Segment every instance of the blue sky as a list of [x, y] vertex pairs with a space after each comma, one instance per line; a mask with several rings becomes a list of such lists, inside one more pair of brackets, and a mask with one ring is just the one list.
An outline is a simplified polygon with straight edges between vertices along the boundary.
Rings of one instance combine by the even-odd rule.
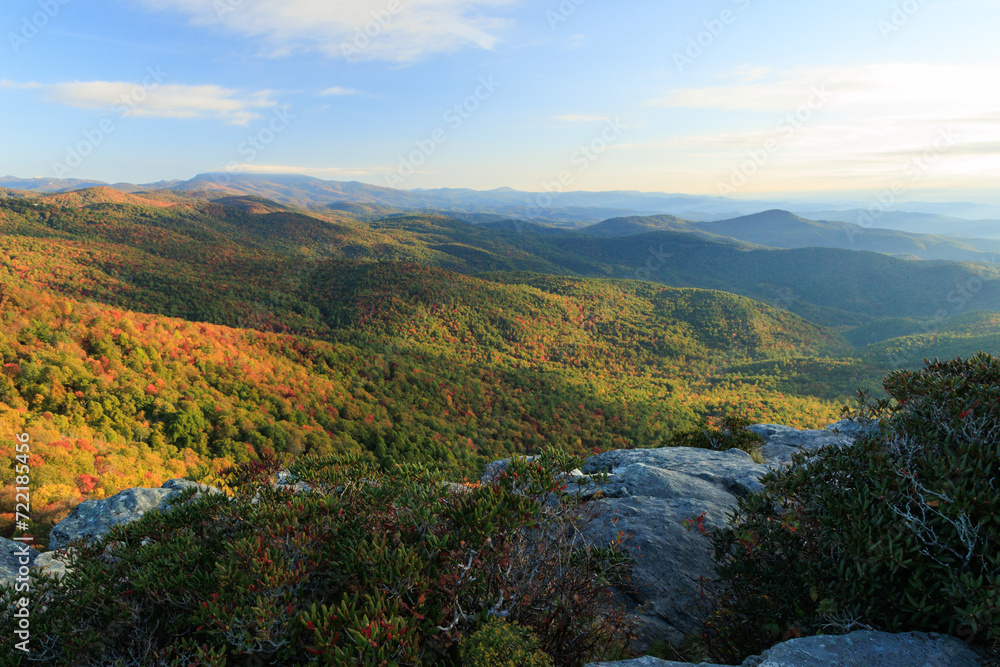
[[994, 198], [1000, 167], [1000, 2], [947, 0], [792, 2], [785, 0], [462, 0], [8, 0], [0, 9], [4, 34], [0, 49], [0, 174], [144, 183], [219, 170], [296, 173], [406, 188], [446, 187], [597, 190], [628, 189], [748, 197], [777, 194], [873, 196], [895, 188], [898, 198]]

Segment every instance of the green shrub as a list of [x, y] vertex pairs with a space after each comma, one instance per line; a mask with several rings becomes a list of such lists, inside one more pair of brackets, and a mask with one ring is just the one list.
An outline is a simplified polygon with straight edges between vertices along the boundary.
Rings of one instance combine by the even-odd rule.
[[[618, 543], [598, 550], [572, 540], [581, 523], [593, 519], [565, 489], [561, 475], [577, 463], [559, 450], [532, 462], [517, 458], [495, 482], [456, 490], [421, 466], [405, 465], [386, 471], [359, 456], [307, 457], [289, 468], [292, 475], [312, 486], [312, 492], [296, 494], [272, 487], [280, 464], [269, 456], [228, 470], [228, 495], [182, 496], [170, 512], [151, 512], [136, 522], [115, 527], [98, 541], [77, 543], [71, 571], [60, 583], [33, 572], [29, 594], [0, 589], [0, 653], [7, 664], [88, 665], [388, 665], [460, 665], [459, 639], [496, 613], [532, 629], [541, 647], [560, 665], [579, 665], [585, 659], [623, 652], [630, 635], [626, 615], [612, 607], [606, 588], [627, 578], [631, 562]], [[14, 651], [14, 599], [24, 596], [31, 611], [31, 654]]]
[[532, 635], [530, 630], [515, 623], [510, 623], [495, 617], [474, 633], [460, 642], [464, 667], [551, 667], [552, 661], [545, 653], [538, 649], [538, 639]]
[[725, 451], [731, 449], [739, 449], [748, 453], [755, 462], [764, 464], [761, 449], [765, 439], [758, 434], [747, 429], [751, 424], [750, 418], [744, 415], [732, 413], [722, 418], [718, 427], [706, 421], [692, 429], [673, 432], [665, 442], [665, 446], [685, 446]]
[[939, 631], [986, 642], [1000, 640], [1000, 378], [1000, 360], [981, 353], [970, 359], [928, 363], [921, 371], [894, 371], [883, 380], [891, 399], [874, 402], [860, 392], [858, 408], [848, 415], [873, 424], [852, 447], [824, 449], [812, 460], [797, 454], [788, 470], [768, 474], [761, 480], [765, 490], [741, 499], [730, 526], [713, 533], [719, 578], [718, 603], [703, 632], [718, 662], [734, 662], [789, 637], [870, 628], [892, 631]]

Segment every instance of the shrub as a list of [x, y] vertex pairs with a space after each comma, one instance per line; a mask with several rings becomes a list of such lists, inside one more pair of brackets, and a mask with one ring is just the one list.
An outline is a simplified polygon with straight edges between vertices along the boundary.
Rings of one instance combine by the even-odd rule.
[[552, 661], [546, 654], [538, 649], [538, 641], [529, 630], [515, 623], [510, 623], [495, 617], [473, 634], [461, 641], [463, 667], [551, 667]]
[[[538, 516], [528, 524], [509, 533], [500, 548], [501, 556], [487, 569], [496, 585], [487, 595], [487, 599], [498, 599], [492, 611], [500, 611], [500, 600], [509, 599], [506, 611], [508, 619], [532, 628], [539, 639], [540, 648], [559, 665], [579, 665], [592, 660], [613, 660], [629, 656], [626, 646], [633, 638], [634, 618], [616, 607], [611, 586], [623, 591], [629, 587], [632, 559], [623, 546], [626, 538], [621, 532], [613, 542], [602, 547], [584, 542], [588, 524], [606, 520], [600, 504], [582, 502], [564, 481], [566, 472], [575, 467], [575, 462], [561, 451], [554, 452], [548, 464], [541, 460], [529, 462], [522, 457], [514, 458], [497, 479], [505, 487], [539, 500]], [[555, 478], [546, 468], [554, 464], [559, 473]]]
[[[312, 492], [296, 494], [273, 486], [279, 463], [269, 456], [227, 470], [228, 494], [191, 497], [192, 491], [178, 496], [178, 503], [167, 512], [151, 512], [136, 522], [115, 527], [98, 541], [76, 543], [70, 571], [60, 583], [33, 571], [29, 593], [0, 589], [0, 652], [11, 664], [84, 665], [385, 665], [460, 664], [459, 640], [499, 614], [525, 625], [559, 666], [623, 650], [629, 636], [627, 621], [600, 592], [627, 577], [630, 562], [617, 543], [600, 550], [570, 539], [570, 529], [587, 520], [585, 509], [567, 493], [561, 475], [576, 463], [562, 452], [547, 452], [537, 461], [514, 460], [500, 479], [471, 488], [454, 489], [424, 467], [408, 465], [386, 471], [367, 460], [352, 456], [307, 457], [289, 468], [290, 474], [312, 486]], [[31, 654], [14, 651], [14, 598], [25, 597], [31, 612]], [[538, 541], [551, 535], [563, 536], [552, 549]]]
[[718, 427], [706, 421], [692, 429], [673, 432], [664, 444], [668, 446], [686, 446], [724, 451], [735, 448], [747, 452], [758, 464], [764, 464], [761, 448], [766, 439], [748, 429], [752, 422], [748, 416], [735, 413], [731, 413], [723, 417]]
[[703, 633], [717, 661], [733, 662], [792, 636], [866, 628], [894, 631], [939, 631], [987, 641], [1000, 640], [1000, 412], [1000, 360], [981, 353], [970, 359], [928, 363], [920, 371], [898, 371], [885, 376], [884, 385], [891, 398], [873, 402], [862, 392], [852, 416], [873, 424], [852, 447], [823, 449], [815, 458], [796, 454], [789, 469], [762, 478], [763, 491], [740, 500], [730, 525], [713, 533], [719, 579], [718, 604]]

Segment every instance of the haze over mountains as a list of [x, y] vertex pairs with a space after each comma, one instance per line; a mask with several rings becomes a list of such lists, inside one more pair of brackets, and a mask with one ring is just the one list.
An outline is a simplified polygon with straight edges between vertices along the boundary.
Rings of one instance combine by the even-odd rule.
[[[823, 220], [916, 233], [1000, 239], [1000, 206], [978, 203], [902, 202], [886, 207], [875, 201], [819, 204], [788, 200], [750, 200], [635, 191], [588, 192], [576, 191], [541, 193], [501, 188], [483, 191], [466, 189], [403, 190], [355, 182], [330, 181], [301, 175], [224, 173], [203, 173], [188, 180], [174, 180], [140, 185], [119, 183], [110, 186], [126, 192], [168, 189], [187, 191], [215, 191], [229, 194], [261, 196], [278, 202], [311, 208], [349, 203], [377, 205], [402, 209], [435, 210], [523, 219], [573, 228], [615, 217], [669, 214], [688, 220], [705, 222], [731, 219], [774, 209], [788, 210], [810, 220]], [[97, 181], [48, 179], [24, 179], [9, 176], [0, 178], [0, 188], [40, 193], [62, 192], [109, 184]]]
[[[697, 220], [674, 214], [616, 215], [630, 207], [726, 208], [751, 204], [724, 199], [632, 192], [569, 192], [539, 199], [540, 195], [503, 188], [486, 192], [458, 189], [404, 191], [354, 182], [338, 182], [293, 175], [203, 174], [190, 180], [141, 185], [81, 187], [83, 181], [0, 179], [8, 201], [33, 200], [33, 206], [62, 206], [103, 221], [104, 236], [133, 246], [155, 209], [157, 236], [168, 229], [181, 245], [192, 241], [221, 248], [244, 247], [247, 252], [308, 252], [313, 261], [338, 260], [413, 262], [471, 275], [498, 271], [648, 280], [674, 286], [715, 289], [750, 297], [792, 311], [816, 323], [848, 330], [865, 324], [869, 329], [851, 339], [870, 343], [921, 329], [912, 319], [935, 322], [968, 312], [999, 310], [1000, 240], [913, 233], [836, 221], [807, 219], [776, 208], [720, 220]], [[18, 222], [17, 232], [33, 236], [73, 238], [94, 228], [69, 225], [63, 215], [51, 212], [34, 223]], [[205, 301], [177, 313], [198, 319]], [[870, 326], [885, 318], [904, 318], [906, 325]], [[913, 214], [924, 227], [932, 227], [933, 214]], [[893, 212], [897, 224], [907, 214]], [[52, 225], [52, 217], [63, 217], [61, 225]]]
[[[93, 221], [81, 226], [54, 212], [34, 222], [20, 221], [16, 232], [36, 236], [70, 238], [91, 235], [96, 222], [103, 230], [102, 237], [133, 245], [155, 217], [156, 236], [168, 229], [177, 244], [193, 242], [221, 248], [242, 247], [248, 252], [308, 253], [314, 262], [331, 259], [419, 263], [469, 275], [499, 271], [649, 280], [669, 285], [723, 290], [775, 304], [825, 326], [854, 327], [885, 317], [938, 318], [976, 310], [1000, 310], [1000, 291], [997, 287], [999, 241], [925, 235], [803, 219], [787, 211], [772, 210], [722, 221], [691, 221], [672, 215], [613, 217], [574, 230], [488, 212], [490, 205], [472, 206], [476, 201], [521, 200], [529, 194], [506, 190], [483, 193], [459, 190], [414, 193], [356, 183], [342, 183], [295, 176], [280, 177], [226, 176], [203, 176], [156, 189], [98, 187], [27, 195], [38, 206], [68, 207]], [[641, 193], [580, 193], [577, 202], [612, 203], [654, 199]], [[455, 202], [477, 209], [473, 212], [444, 208], [409, 209], [419, 203], [455, 206]], [[157, 248], [142, 246], [145, 252], [157, 252]]]
[[712, 236], [728, 237], [764, 246], [784, 248], [820, 247], [870, 251], [922, 259], [943, 259], [994, 263], [1000, 260], [1000, 239], [963, 239], [942, 235], [918, 234], [894, 230], [867, 227], [851, 223], [808, 220], [786, 211], [776, 209], [728, 220], [695, 222], [683, 220], [674, 216], [659, 216], [615, 218], [581, 229], [582, 233], [604, 237], [627, 236], [661, 230], [703, 233]]

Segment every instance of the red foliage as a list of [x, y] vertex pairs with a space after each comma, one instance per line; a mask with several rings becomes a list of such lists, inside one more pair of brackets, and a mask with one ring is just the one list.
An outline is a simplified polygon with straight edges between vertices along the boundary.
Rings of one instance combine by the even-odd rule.
[[81, 494], [89, 494], [95, 489], [99, 480], [96, 476], [90, 475], [85, 473], [77, 476], [76, 481], [76, 485]]

